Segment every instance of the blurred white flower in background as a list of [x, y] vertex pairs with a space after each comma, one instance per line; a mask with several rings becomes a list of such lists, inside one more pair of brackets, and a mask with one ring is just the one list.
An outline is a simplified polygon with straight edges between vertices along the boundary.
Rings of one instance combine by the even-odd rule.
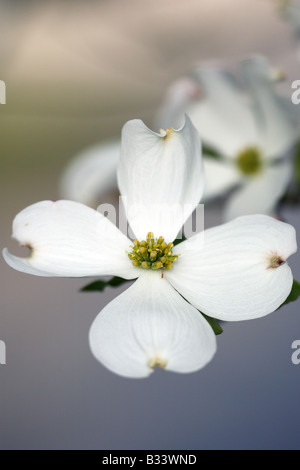
[[[241, 68], [247, 88], [239, 83], [236, 76], [221, 66], [203, 65], [195, 69], [193, 76], [181, 79], [172, 84], [157, 115], [156, 128], [178, 127], [183, 124], [184, 112], [189, 116], [197, 129], [204, 144], [205, 189], [204, 202], [225, 194], [230, 190], [235, 189], [230, 195], [224, 210], [224, 220], [230, 220], [241, 215], [257, 213], [276, 215], [276, 204], [284, 194], [291, 180], [293, 173], [293, 148], [299, 137], [298, 125], [286, 103], [287, 99], [275, 92], [274, 71], [263, 57], [256, 56], [242, 61]], [[63, 197], [89, 204], [93, 201], [100, 202], [109, 185], [116, 188], [116, 180], [112, 177], [117, 165], [120, 145], [117, 141], [96, 146], [91, 150], [84, 152], [70, 164], [63, 177], [62, 190]], [[212, 156], [205, 152], [207, 146], [214, 151]]]
[[[203, 172], [199, 134], [188, 118], [180, 131], [170, 128], [158, 134], [151, 131], [139, 120], [130, 121], [123, 127], [121, 153], [118, 170], [118, 181], [121, 194], [125, 197], [128, 222], [138, 239], [132, 243], [121, 231], [99, 212], [74, 201], [43, 201], [28, 207], [17, 215], [13, 224], [13, 237], [22, 245], [31, 248], [31, 255], [22, 259], [4, 250], [4, 258], [9, 265], [19, 271], [40, 276], [75, 277], [117, 275], [127, 279], [137, 279], [129, 288], [106, 306], [93, 322], [90, 332], [90, 344], [94, 356], [110, 370], [127, 377], [146, 377], [157, 367], [184, 373], [200, 370], [212, 359], [216, 350], [216, 339], [211, 327], [198, 310], [212, 317], [227, 321], [237, 321], [258, 318], [273, 312], [285, 301], [291, 290], [294, 281], [286, 259], [297, 250], [295, 232], [292, 226], [263, 215], [241, 217], [224, 225], [206, 231], [195, 235], [174, 247], [172, 242], [189, 216], [200, 200], [203, 190]], [[189, 208], [188, 214], [184, 209], [187, 204]]]
[[[182, 109], [188, 114], [200, 134], [202, 141], [213, 150], [213, 155], [204, 152], [205, 185], [204, 202], [235, 188], [225, 206], [224, 220], [230, 220], [240, 215], [255, 213], [275, 215], [275, 206], [285, 192], [291, 180], [293, 172], [293, 149], [299, 137], [298, 127], [282, 98], [275, 90], [274, 71], [263, 57], [255, 56], [241, 62], [241, 68], [247, 88], [246, 92], [235, 76], [223, 67], [211, 65], [198, 66], [188, 83], [181, 80], [172, 87], [158, 116], [160, 126], [170, 121], [172, 125], [179, 125], [182, 119]], [[192, 85], [198, 86], [198, 94]], [[186, 96], [184, 105], [184, 90]], [[176, 111], [174, 103], [178, 104]]]
[[113, 191], [118, 191], [117, 180], [117, 167], [120, 157], [120, 152], [121, 142], [118, 140], [111, 140], [99, 145], [95, 145], [83, 151], [76, 156], [74, 158], [63, 173], [61, 180], [61, 194], [63, 198], [81, 202], [88, 205], [96, 207], [103, 198]]

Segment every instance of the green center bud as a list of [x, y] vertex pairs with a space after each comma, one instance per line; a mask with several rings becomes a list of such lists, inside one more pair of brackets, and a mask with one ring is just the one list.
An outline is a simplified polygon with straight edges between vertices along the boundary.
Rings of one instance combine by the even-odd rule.
[[237, 159], [237, 165], [239, 169], [243, 174], [248, 175], [253, 175], [257, 174], [261, 171], [262, 167], [262, 158], [261, 153], [259, 149], [255, 147], [249, 147], [244, 150], [238, 154]]
[[172, 268], [175, 261], [177, 261], [179, 255], [173, 255], [172, 251], [173, 243], [166, 243], [161, 235], [158, 239], [155, 239], [153, 233], [149, 232], [146, 239], [139, 242], [138, 240], [134, 240], [132, 250], [128, 255], [129, 258], [134, 266], [143, 268], [144, 269], [164, 269], [168, 270]]

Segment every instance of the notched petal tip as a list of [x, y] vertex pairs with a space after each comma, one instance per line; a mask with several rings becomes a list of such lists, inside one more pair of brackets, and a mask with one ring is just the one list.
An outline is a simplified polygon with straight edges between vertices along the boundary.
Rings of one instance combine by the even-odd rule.
[[278, 268], [284, 264], [288, 262], [279, 255], [275, 253], [272, 253], [267, 257], [268, 265], [267, 269], [274, 269]]
[[30, 243], [19, 243], [20, 247], [22, 248], [26, 248], [30, 251], [29, 252], [24, 258], [26, 258], [27, 259], [32, 257], [34, 252], [34, 248], [32, 244]]
[[17, 271], [38, 276], [49, 277], [55, 275], [45, 271], [41, 270], [33, 266], [31, 260], [31, 255], [24, 257], [19, 257], [14, 255], [9, 252], [6, 247], [2, 252], [3, 257], [6, 262], [9, 266]]
[[170, 138], [175, 135], [176, 130], [172, 127], [170, 127], [166, 129], [160, 129], [159, 132], [162, 137], [166, 140]]
[[185, 127], [191, 126], [194, 127], [192, 122], [188, 115], [185, 112], [184, 116], [184, 120], [183, 123], [179, 128], [175, 128], [171, 126], [165, 129], [160, 128], [159, 131], [159, 137], [163, 137], [164, 139], [168, 139], [173, 136], [183, 131]]
[[148, 365], [149, 368], [153, 370], [158, 367], [164, 369], [166, 369], [167, 365], [167, 360], [163, 358], [160, 356], [155, 356], [149, 360], [147, 365]]

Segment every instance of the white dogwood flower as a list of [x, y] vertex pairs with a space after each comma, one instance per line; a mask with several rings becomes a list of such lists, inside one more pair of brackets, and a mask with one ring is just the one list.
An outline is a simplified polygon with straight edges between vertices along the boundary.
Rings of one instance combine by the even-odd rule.
[[172, 243], [191, 212], [200, 200], [203, 188], [203, 177], [200, 138], [188, 117], [185, 124], [178, 132], [172, 128], [156, 133], [152, 132], [139, 120], [130, 121], [123, 127], [121, 153], [118, 171], [118, 180], [121, 194], [125, 197], [128, 222], [138, 239], [133, 242], [99, 212], [73, 201], [43, 201], [26, 208], [16, 216], [13, 225], [13, 237], [21, 244], [31, 248], [31, 255], [22, 259], [4, 250], [4, 258], [10, 266], [20, 271], [40, 276], [61, 276], [76, 277], [114, 275], [135, 281], [130, 287], [106, 306], [95, 319], [90, 329], [90, 346], [95, 357], [110, 370], [127, 377], [146, 377], [157, 367], [183, 373], [199, 370], [211, 360], [216, 351], [216, 340], [212, 329], [199, 311], [216, 318], [233, 321], [257, 318], [271, 313], [281, 305], [291, 291], [293, 277], [286, 260], [296, 249], [295, 231], [290, 225], [262, 215], [241, 217], [225, 225], [207, 230], [196, 235], [174, 247]]
[[[158, 117], [161, 126], [166, 120], [173, 125], [178, 125], [182, 120], [183, 107], [200, 133], [202, 141], [216, 151], [221, 159], [216, 159], [204, 154], [204, 163], [206, 184], [204, 202], [221, 195], [230, 189], [237, 188], [230, 196], [225, 208], [224, 220], [230, 220], [240, 215], [259, 213], [273, 215], [276, 205], [286, 190], [292, 178], [293, 166], [291, 155], [293, 147], [299, 137], [299, 133], [296, 121], [292, 117], [283, 99], [275, 91], [272, 69], [263, 57], [255, 56], [243, 61], [242, 68], [248, 88], [247, 96], [233, 75], [223, 68], [215, 66], [203, 66], [196, 69], [194, 77], [194, 86], [198, 83], [198, 94], [203, 93], [202, 98], [191, 100], [191, 86], [181, 80], [169, 95]], [[177, 94], [182, 98], [176, 112], [174, 104], [178, 102]], [[186, 97], [184, 106], [184, 92]]]

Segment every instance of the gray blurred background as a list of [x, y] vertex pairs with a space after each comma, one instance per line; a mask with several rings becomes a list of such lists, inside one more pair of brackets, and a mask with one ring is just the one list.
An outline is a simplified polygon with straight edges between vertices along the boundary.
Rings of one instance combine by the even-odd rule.
[[[300, 367], [292, 364], [292, 342], [300, 337], [300, 303], [295, 302], [263, 319], [224, 325], [224, 334], [218, 337], [218, 354], [206, 368], [198, 373], [183, 375], [157, 371], [147, 380], [133, 380], [121, 378], [104, 369], [89, 352], [88, 332], [93, 319], [104, 306], [126, 287], [108, 289], [103, 293], [79, 293], [86, 280], [40, 278], [15, 272], [0, 259], [1, 285], [0, 337], [7, 345], [7, 365], [0, 365], [0, 449], [7, 449], [277, 449], [299, 449], [299, 412]], [[0, 4], [0, 77], [7, 85], [7, 105], [0, 105], [1, 213], [1, 246], [18, 253], [19, 249], [11, 239], [11, 224], [15, 215], [29, 204], [46, 199], [59, 199], [60, 174], [73, 156], [87, 146], [120, 134], [121, 127], [128, 119], [141, 118], [150, 126], [169, 84], [187, 73], [201, 60], [218, 59], [234, 61], [253, 53], [265, 54], [272, 63], [286, 70], [287, 80], [282, 86], [289, 94], [291, 82], [300, 76], [292, 30], [279, 16], [274, 0], [213, 0], [204, 3], [197, 0], [116, 0], [43, 2], [2, 0]], [[283, 210], [283, 218], [300, 229], [299, 207]], [[218, 222], [220, 208], [216, 204], [205, 212], [206, 227]], [[299, 253], [290, 260], [295, 279], [300, 280]]]

